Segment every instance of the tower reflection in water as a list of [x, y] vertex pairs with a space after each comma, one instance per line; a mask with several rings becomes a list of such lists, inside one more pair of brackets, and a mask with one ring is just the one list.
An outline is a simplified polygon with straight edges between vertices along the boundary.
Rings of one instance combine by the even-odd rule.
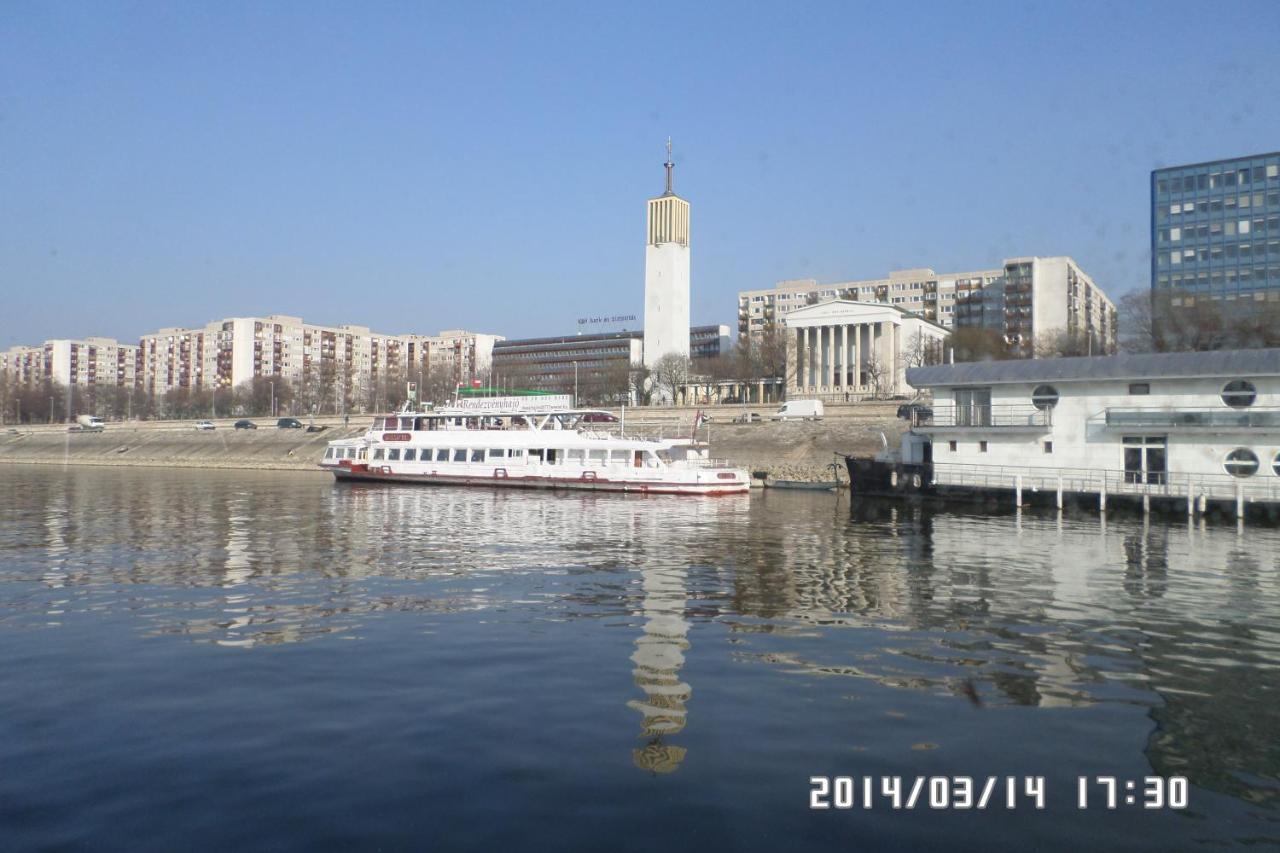
[[684, 653], [689, 647], [688, 638], [689, 624], [684, 618], [686, 572], [681, 569], [641, 569], [643, 596], [642, 612], [646, 620], [632, 655], [634, 681], [645, 697], [629, 701], [627, 706], [643, 714], [640, 737], [647, 742], [632, 751], [633, 761], [638, 768], [657, 773], [672, 773], [678, 769], [686, 754], [685, 747], [667, 742], [666, 738], [680, 733], [685, 727], [687, 716], [686, 704], [691, 696], [691, 687], [680, 679], [680, 671], [685, 663]]

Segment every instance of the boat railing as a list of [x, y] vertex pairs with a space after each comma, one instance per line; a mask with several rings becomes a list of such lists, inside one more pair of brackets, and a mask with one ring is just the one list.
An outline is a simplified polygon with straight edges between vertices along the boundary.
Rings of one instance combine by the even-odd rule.
[[669, 461], [667, 464], [676, 467], [694, 468], [698, 469], [717, 468], [738, 468], [743, 466], [736, 464], [731, 460], [720, 458], [712, 458], [693, 457]]
[[933, 481], [934, 485], [1002, 489], [1022, 489], [1026, 491], [1055, 491], [1060, 488], [1065, 492], [1118, 494], [1123, 495], [1171, 497], [1200, 497], [1216, 500], [1232, 500], [1238, 497], [1249, 501], [1280, 502], [1280, 477], [1238, 477], [1227, 474], [1206, 474], [1130, 471], [1115, 469], [1068, 468], [1027, 466], [993, 466], [958, 463], [933, 463]]
[[936, 404], [931, 407], [913, 412], [913, 425], [920, 427], [947, 428], [1026, 428], [1045, 429], [1052, 425], [1052, 409], [1048, 407], [1042, 409], [1032, 404], [974, 404], [968, 405]]

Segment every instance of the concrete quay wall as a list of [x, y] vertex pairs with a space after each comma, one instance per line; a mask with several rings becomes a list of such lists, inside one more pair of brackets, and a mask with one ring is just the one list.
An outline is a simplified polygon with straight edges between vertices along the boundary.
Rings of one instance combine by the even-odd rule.
[[[72, 432], [64, 425], [0, 427], [0, 462], [17, 463], [259, 469], [314, 471], [328, 440], [361, 434], [371, 418], [359, 415], [344, 429], [341, 418], [315, 419], [324, 431], [282, 430], [261, 418], [258, 430], [234, 430], [232, 420], [216, 421], [215, 431], [196, 431], [193, 422], [168, 421], [111, 423], [101, 432]], [[831, 463], [840, 461], [836, 453], [874, 454], [887, 442], [894, 447], [905, 424], [893, 417], [897, 404], [863, 404], [828, 408], [825, 420], [732, 424], [729, 419], [743, 412], [742, 406], [706, 408], [714, 420], [698, 429], [698, 439], [710, 441], [713, 458], [775, 478], [807, 481], [832, 479]], [[628, 409], [626, 420], [627, 434], [676, 436], [690, 434], [695, 410], [685, 407]], [[771, 413], [775, 407], [745, 407], [746, 412]]]

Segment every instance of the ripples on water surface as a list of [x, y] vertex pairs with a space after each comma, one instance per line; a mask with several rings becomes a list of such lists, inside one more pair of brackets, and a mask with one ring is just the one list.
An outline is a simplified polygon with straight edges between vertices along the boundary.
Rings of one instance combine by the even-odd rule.
[[[0, 833], [5, 849], [74, 847], [171, 850], [192, 848], [789, 849], [802, 845], [877, 848], [1204, 849], [1280, 842], [1280, 583], [1280, 531], [1089, 517], [934, 515], [804, 493], [705, 500], [336, 485], [317, 475], [1, 467], [0, 490]], [[1046, 775], [1046, 811], [893, 812], [881, 801], [871, 810], [809, 812], [808, 777], [812, 775]], [[1075, 809], [1075, 777], [1084, 775], [1188, 775], [1192, 807], [1185, 813]]]

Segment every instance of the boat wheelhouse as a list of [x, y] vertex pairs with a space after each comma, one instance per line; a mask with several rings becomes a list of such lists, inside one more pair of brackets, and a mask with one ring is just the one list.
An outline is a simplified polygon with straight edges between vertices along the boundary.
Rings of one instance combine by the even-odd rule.
[[626, 436], [614, 430], [620, 425], [614, 416], [601, 410], [537, 407], [535, 399], [520, 406], [446, 409], [428, 412], [405, 411], [378, 417], [364, 435], [330, 442], [320, 465], [341, 480], [542, 488], [564, 488], [661, 494], [713, 495], [749, 492], [749, 472], [710, 459], [707, 445], [691, 438], [659, 439]]

